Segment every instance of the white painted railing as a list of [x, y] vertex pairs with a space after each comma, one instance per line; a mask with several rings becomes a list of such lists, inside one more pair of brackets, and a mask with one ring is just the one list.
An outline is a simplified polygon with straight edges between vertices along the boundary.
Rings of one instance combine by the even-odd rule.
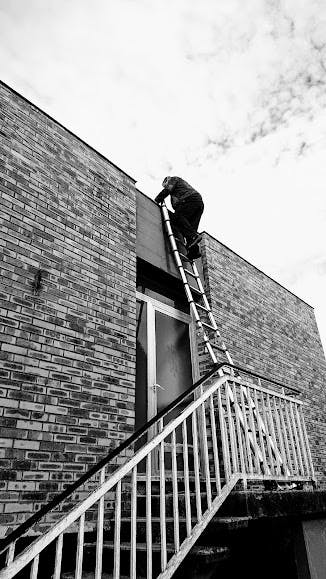
[[[247, 381], [234, 375], [234, 371], [225, 366], [218, 369], [218, 376], [210, 374], [209, 379], [203, 381], [175, 406], [147, 429], [142, 439], [133, 440], [130, 448], [124, 444], [124, 459], [117, 455], [118, 464], [113, 472], [110, 464], [104, 466], [86, 485], [94, 489], [23, 551], [15, 555], [15, 541], [6, 546], [6, 565], [0, 572], [0, 579], [10, 579], [25, 569], [30, 579], [59, 579], [67, 567], [75, 579], [82, 579], [84, 567], [96, 574], [94, 579], [100, 579], [103, 572], [113, 573], [115, 579], [127, 574], [133, 579], [139, 576], [137, 566], [140, 555], [145, 561], [145, 574], [148, 579], [154, 577], [166, 578], [172, 575], [238, 481], [272, 480], [283, 482], [313, 481], [314, 473], [306, 430], [302, 412], [303, 403], [275, 385], [273, 390], [249, 377]], [[84, 536], [95, 526], [96, 536], [93, 541], [94, 555], [89, 555], [90, 546]], [[157, 505], [159, 518], [159, 532], [153, 538], [153, 512]], [[139, 512], [140, 488], [145, 502], [144, 513]], [[171, 522], [173, 515], [173, 542], [169, 539], [168, 526]], [[72, 548], [71, 536], [77, 530], [77, 540]], [[139, 525], [142, 521], [145, 529], [141, 538]], [[166, 494], [167, 488], [173, 499], [168, 501]], [[154, 559], [159, 550], [159, 563]]]

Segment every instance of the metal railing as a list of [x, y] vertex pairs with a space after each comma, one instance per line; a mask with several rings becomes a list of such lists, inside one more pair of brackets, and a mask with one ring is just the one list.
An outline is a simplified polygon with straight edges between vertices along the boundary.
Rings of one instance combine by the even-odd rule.
[[[15, 543], [22, 534], [21, 528], [10, 535], [3, 546], [7, 554], [5, 566], [0, 572], [0, 579], [9, 579], [16, 576], [25, 569], [31, 579], [59, 579], [67, 568], [75, 579], [81, 579], [84, 567], [93, 572], [95, 579], [100, 579], [104, 571], [110, 573], [117, 579], [123, 574], [135, 579], [138, 575], [138, 564], [146, 577], [171, 577], [207, 525], [238, 481], [276, 480], [286, 482], [315, 480], [306, 429], [302, 412], [303, 403], [294, 396], [292, 390], [274, 382], [272, 390], [264, 378], [239, 368], [247, 379], [236, 375], [234, 366], [225, 364], [217, 366], [207, 375], [94, 468], [83, 480], [66, 491], [64, 499], [78, 490], [78, 503], [66, 513], [55, 512], [55, 507], [63, 507], [62, 496], [34, 517], [33, 524], [51, 527], [19, 553], [15, 554]], [[68, 532], [77, 532], [77, 540], [73, 542]], [[24, 533], [32, 527], [26, 521]], [[55, 520], [55, 513], [60, 519], [50, 526], [50, 522]], [[95, 535], [88, 537], [95, 527]]]

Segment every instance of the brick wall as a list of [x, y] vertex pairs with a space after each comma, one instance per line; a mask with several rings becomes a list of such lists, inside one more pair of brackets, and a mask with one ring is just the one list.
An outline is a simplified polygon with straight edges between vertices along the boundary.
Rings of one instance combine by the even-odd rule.
[[212, 237], [206, 234], [202, 243], [202, 249], [207, 292], [210, 298], [219, 328], [233, 359], [234, 364], [241, 366], [296, 388], [303, 392], [303, 398], [308, 404], [305, 410], [309, 439], [312, 449], [314, 465], [320, 481], [326, 486], [326, 418], [325, 414], [326, 402], [326, 363], [314, 314], [313, 308], [288, 291]]
[[[135, 332], [135, 286], [136, 282], [135, 227], [136, 204], [133, 180], [63, 127], [1, 83], [0, 88], [0, 172], [1, 223], [0, 354], [0, 524], [3, 528], [21, 521], [42, 502], [80, 475], [115, 443], [119, 442], [133, 430], [134, 420]], [[35, 281], [40, 274], [41, 289], [35, 292]]]

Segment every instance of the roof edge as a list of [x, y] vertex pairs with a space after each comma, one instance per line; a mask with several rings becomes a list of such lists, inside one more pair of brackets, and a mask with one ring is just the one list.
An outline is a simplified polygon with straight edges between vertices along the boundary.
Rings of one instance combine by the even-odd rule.
[[203, 231], [204, 234], [208, 236], [231, 252], [249, 265], [254, 268], [266, 277], [275, 283], [283, 289], [305, 304], [309, 307], [314, 310], [314, 307], [291, 291], [269, 275], [240, 255], [235, 251], [230, 248], [222, 242], [217, 239], [212, 235], [206, 231]]
[[35, 109], [37, 110], [57, 125], [64, 129], [68, 133], [88, 148], [94, 152], [107, 162], [117, 169], [127, 177], [135, 184], [137, 180], [132, 177], [117, 165], [111, 161], [96, 149], [58, 121], [53, 117], [20, 93], [14, 89], [9, 85], [0, 79], [0, 84], [26, 102]]

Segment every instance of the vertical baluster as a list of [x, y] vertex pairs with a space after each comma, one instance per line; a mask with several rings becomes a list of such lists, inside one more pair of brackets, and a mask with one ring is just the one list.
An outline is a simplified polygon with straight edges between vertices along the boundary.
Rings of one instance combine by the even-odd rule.
[[266, 474], [270, 474], [270, 472], [267, 464], [264, 440], [263, 425], [262, 427], [263, 422], [261, 419], [259, 407], [259, 401], [256, 388], [253, 391], [254, 395], [254, 399], [256, 416], [258, 429], [258, 433], [261, 450], [263, 467], [264, 467], [264, 473]]
[[254, 419], [253, 408], [254, 404], [253, 404], [250, 391], [250, 387], [248, 386], [244, 388], [245, 397], [247, 401], [248, 407], [249, 422], [251, 433], [252, 442], [254, 447], [254, 460], [256, 465], [257, 473], [260, 474], [261, 467], [260, 466], [259, 448], [257, 442], [256, 432], [256, 428]]
[[261, 392], [261, 398], [263, 418], [265, 429], [265, 437], [267, 449], [267, 451], [266, 460], [268, 456], [268, 458], [270, 465], [268, 468], [269, 470], [269, 474], [275, 474], [274, 465], [274, 461], [272, 449], [271, 444], [271, 437], [269, 429], [269, 422], [267, 416], [266, 406], [265, 401], [265, 396], [267, 399], [268, 395], [263, 393], [265, 392]]
[[115, 517], [114, 540], [114, 562], [113, 579], [120, 579], [120, 546], [121, 524], [121, 496], [122, 482], [120, 479], [116, 486], [115, 505]]
[[208, 450], [207, 437], [206, 418], [205, 403], [200, 404], [201, 414], [202, 425], [203, 439], [202, 443], [203, 451], [203, 459], [205, 475], [206, 486], [207, 504], [209, 510], [212, 504], [211, 487], [210, 475]]
[[132, 469], [131, 488], [131, 534], [130, 557], [130, 579], [136, 579], [136, 546], [137, 524], [137, 465]]
[[184, 475], [185, 506], [186, 514], [186, 522], [187, 536], [189, 537], [191, 534], [191, 509], [190, 498], [189, 475], [188, 452], [187, 427], [186, 420], [182, 422], [182, 428], [183, 450]]
[[235, 415], [238, 444], [240, 458], [241, 474], [246, 475], [246, 470], [242, 438], [241, 426], [240, 421], [240, 412], [236, 389], [236, 384], [234, 381], [232, 389], [233, 391], [234, 405]]
[[267, 393], [267, 402], [269, 417], [270, 432], [272, 440], [273, 446], [273, 452], [275, 460], [276, 466], [276, 474], [279, 475], [281, 474], [281, 470], [280, 461], [277, 442], [276, 437], [274, 426], [274, 422], [273, 417], [271, 405], [271, 395]]
[[310, 473], [312, 479], [315, 480], [315, 476], [311, 453], [308, 436], [303, 413], [302, 408], [300, 410], [301, 423], [305, 442], [305, 446], [307, 451], [307, 456], [309, 464], [309, 475]]
[[174, 536], [175, 552], [178, 552], [180, 546], [179, 533], [179, 517], [178, 494], [177, 469], [176, 450], [176, 434], [174, 429], [171, 436], [172, 448], [172, 478], [173, 500], [173, 507], [174, 529]]
[[299, 440], [301, 446], [304, 465], [304, 469], [303, 473], [305, 476], [305, 469], [308, 476], [309, 472], [309, 462], [307, 454], [307, 451], [305, 443], [303, 431], [300, 418], [299, 409], [297, 404], [294, 405], [294, 410], [298, 428]]
[[238, 472], [238, 465], [236, 448], [235, 441], [234, 430], [234, 426], [230, 402], [230, 396], [232, 396], [232, 392], [231, 387], [228, 382], [228, 386], [226, 388], [226, 398], [227, 412], [228, 422], [229, 428], [228, 428], [230, 440], [231, 455], [232, 459], [232, 463], [233, 469], [230, 471], [234, 473]]
[[10, 566], [8, 565], [13, 561], [15, 552], [16, 541], [13, 541], [9, 546], [7, 551], [6, 558], [6, 566]]
[[56, 541], [56, 545], [55, 564], [53, 578], [54, 579], [60, 579], [61, 573], [62, 554], [63, 544], [63, 533], [61, 533], [58, 537]]
[[290, 477], [291, 476], [292, 476], [293, 471], [291, 454], [289, 446], [288, 433], [284, 417], [284, 407], [287, 403], [285, 399], [280, 399], [280, 403], [279, 407], [281, 424], [283, 435], [285, 450], [286, 458], [286, 462]]
[[81, 579], [82, 575], [83, 556], [84, 538], [85, 513], [83, 513], [80, 518], [79, 520], [79, 524], [77, 544], [76, 562], [75, 579]]
[[297, 431], [295, 418], [293, 410], [293, 403], [291, 402], [289, 403], [290, 409], [290, 414], [292, 422], [294, 436], [297, 452], [299, 467], [299, 474], [304, 474], [304, 470], [302, 458], [301, 451], [298, 434]]
[[213, 395], [211, 395], [209, 399], [210, 411], [210, 418], [212, 437], [213, 454], [214, 458], [215, 477], [216, 489], [217, 495], [219, 495], [221, 491], [221, 483], [220, 476], [219, 459], [217, 439], [216, 425], [215, 416], [215, 410], [214, 406]]
[[249, 434], [249, 429], [246, 409], [244, 397], [244, 390], [242, 386], [240, 386], [240, 391], [241, 407], [243, 419], [243, 423], [245, 439], [245, 443], [247, 454], [248, 466], [249, 470], [249, 474], [253, 474], [253, 463], [251, 449]]
[[[164, 440], [162, 440], [160, 444], [159, 457], [160, 483], [160, 519], [161, 541], [161, 570], [165, 571], [167, 564], [166, 534], [166, 521], [165, 486], [165, 469], [164, 446]], [[162, 418], [159, 422], [159, 430], [162, 431], [163, 427], [163, 422]]]
[[[104, 515], [104, 501], [106, 497], [102, 496], [99, 501], [98, 506], [97, 529], [96, 557], [95, 579], [101, 579], [102, 571], [103, 544], [103, 537]], [[104, 484], [105, 480], [105, 467], [103, 467], [100, 472], [100, 488]]]
[[276, 401], [276, 396], [272, 396], [273, 407], [275, 415], [275, 421], [278, 438], [280, 445], [281, 463], [280, 467], [282, 472], [283, 469], [283, 474], [287, 479], [289, 474], [289, 470], [287, 467], [287, 460], [285, 452], [284, 439], [283, 432], [281, 427], [279, 411], [279, 408]]
[[231, 467], [228, 442], [226, 426], [225, 419], [225, 412], [223, 406], [222, 388], [226, 385], [221, 385], [217, 391], [218, 407], [219, 417], [221, 436], [222, 447], [223, 461], [225, 480], [225, 482], [228, 482], [231, 476]]
[[291, 445], [294, 469], [293, 470], [293, 475], [297, 475], [299, 472], [298, 462], [293, 434], [292, 427], [290, 419], [288, 405], [289, 407], [290, 402], [286, 400], [285, 407], [285, 413], [288, 430]]
[[30, 579], [37, 579], [39, 562], [39, 555], [36, 555], [32, 562], [31, 570], [30, 575]]
[[197, 418], [196, 410], [194, 410], [192, 414], [192, 430], [193, 444], [194, 466], [195, 485], [196, 505], [196, 509], [198, 523], [202, 517], [201, 500], [200, 485], [199, 466], [198, 443]]
[[152, 526], [151, 503], [152, 498], [151, 495], [151, 453], [149, 453], [146, 458], [146, 538], [147, 560], [147, 579], [152, 579]]

